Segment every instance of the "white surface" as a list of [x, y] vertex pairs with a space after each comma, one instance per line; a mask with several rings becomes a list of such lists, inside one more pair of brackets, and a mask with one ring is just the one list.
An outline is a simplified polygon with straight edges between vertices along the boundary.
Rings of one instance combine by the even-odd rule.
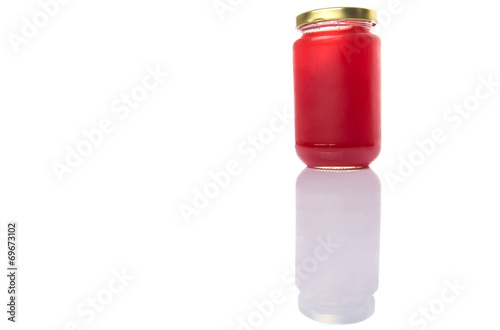
[[[40, 31], [15, 53], [7, 33], [20, 33], [24, 18], [41, 11], [37, 1], [2, 1], [0, 15], [3, 38], [1, 53], [0, 182], [1, 266], [6, 267], [5, 233], [7, 220], [19, 222], [19, 323], [11, 324], [2, 310], [1, 329], [71, 329], [75, 321], [81, 329], [136, 329], [141, 328], [210, 329], [237, 329], [240, 318], [245, 320], [257, 310], [253, 301], [281, 301], [258, 329], [317, 329], [329, 327], [303, 316], [297, 308], [297, 294], [289, 280], [295, 257], [295, 179], [304, 167], [294, 154], [293, 122], [279, 111], [293, 108], [291, 45], [299, 35], [294, 28], [294, 17], [303, 11], [330, 6], [366, 6], [387, 12], [380, 30], [383, 46], [383, 151], [372, 167], [382, 183], [379, 286], [375, 296], [375, 314], [349, 329], [423, 329], [419, 308], [445, 308], [428, 324], [427, 329], [491, 328], [499, 308], [498, 229], [499, 144], [500, 86], [478, 103], [478, 108], [462, 120], [446, 111], [474, 95], [482, 77], [499, 81], [498, 2], [481, 0], [459, 6], [456, 1], [401, 1], [398, 7], [386, 1], [231, 1], [233, 10], [220, 19], [211, 1], [67, 1]], [[50, 164], [65, 161], [68, 146], [73, 148], [85, 138], [82, 131], [98, 128], [104, 118], [109, 118], [115, 129], [60, 182]], [[202, 189], [213, 180], [209, 173], [229, 168], [232, 180], [213, 198], [187, 224], [178, 209], [181, 204], [191, 205], [195, 189]], [[122, 93], [131, 93], [158, 66], [169, 73], [127, 117], [125, 108], [111, 109]], [[406, 177], [392, 189], [386, 178], [389, 172], [397, 176], [401, 160], [419, 156], [415, 141], [434, 137], [436, 146], [414, 171], [402, 168]], [[284, 127], [258, 151], [251, 147], [252, 137], [263, 133], [275, 117]], [[467, 288], [444, 296], [448, 303], [437, 301], [455, 279]], [[97, 312], [87, 304], [97, 297], [108, 304]], [[6, 276], [0, 282], [0, 301], [6, 301]], [[133, 279], [116, 278], [123, 268]]]

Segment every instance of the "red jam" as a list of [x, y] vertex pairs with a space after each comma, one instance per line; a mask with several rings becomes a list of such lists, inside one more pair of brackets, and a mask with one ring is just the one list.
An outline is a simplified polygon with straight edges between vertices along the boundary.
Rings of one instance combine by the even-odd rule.
[[307, 24], [299, 28], [303, 33], [302, 37], [295, 42], [294, 47], [295, 131], [296, 139], [296, 150], [299, 157], [308, 167], [328, 168], [345, 167], [366, 167], [377, 158], [381, 148], [380, 51], [380, 39], [369, 30], [374, 23], [358, 20], [340, 22], [332, 21]]

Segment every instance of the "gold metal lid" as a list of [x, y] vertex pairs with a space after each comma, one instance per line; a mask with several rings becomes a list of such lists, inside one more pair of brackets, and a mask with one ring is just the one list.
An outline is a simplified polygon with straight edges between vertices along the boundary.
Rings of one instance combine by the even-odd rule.
[[349, 19], [370, 21], [376, 24], [378, 23], [377, 18], [377, 12], [371, 9], [356, 7], [332, 7], [326, 8], [313, 10], [305, 12], [297, 16], [296, 21], [298, 27], [307, 24], [315, 22], [333, 20], [347, 20]]

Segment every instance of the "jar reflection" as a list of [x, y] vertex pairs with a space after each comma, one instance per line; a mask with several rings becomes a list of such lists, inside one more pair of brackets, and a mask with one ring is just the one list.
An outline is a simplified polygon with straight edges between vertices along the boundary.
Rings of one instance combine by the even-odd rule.
[[381, 188], [379, 179], [375, 172], [369, 168], [355, 170], [331, 171], [305, 168], [297, 179], [296, 190], [296, 284], [299, 291], [299, 309], [306, 316], [317, 321], [332, 324], [348, 324], [362, 321], [370, 317], [374, 311], [374, 294], [378, 287], [380, 220], [380, 202]]

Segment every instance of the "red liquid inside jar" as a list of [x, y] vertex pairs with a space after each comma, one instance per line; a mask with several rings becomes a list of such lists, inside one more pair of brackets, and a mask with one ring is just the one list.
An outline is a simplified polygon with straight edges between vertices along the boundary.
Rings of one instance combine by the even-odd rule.
[[295, 132], [296, 138], [296, 150], [299, 157], [308, 167], [330, 168], [349, 167], [366, 167], [378, 156], [381, 147], [380, 92], [380, 38], [370, 31], [374, 23], [364, 20], [331, 20], [311, 23], [298, 28], [304, 35], [294, 43]]

